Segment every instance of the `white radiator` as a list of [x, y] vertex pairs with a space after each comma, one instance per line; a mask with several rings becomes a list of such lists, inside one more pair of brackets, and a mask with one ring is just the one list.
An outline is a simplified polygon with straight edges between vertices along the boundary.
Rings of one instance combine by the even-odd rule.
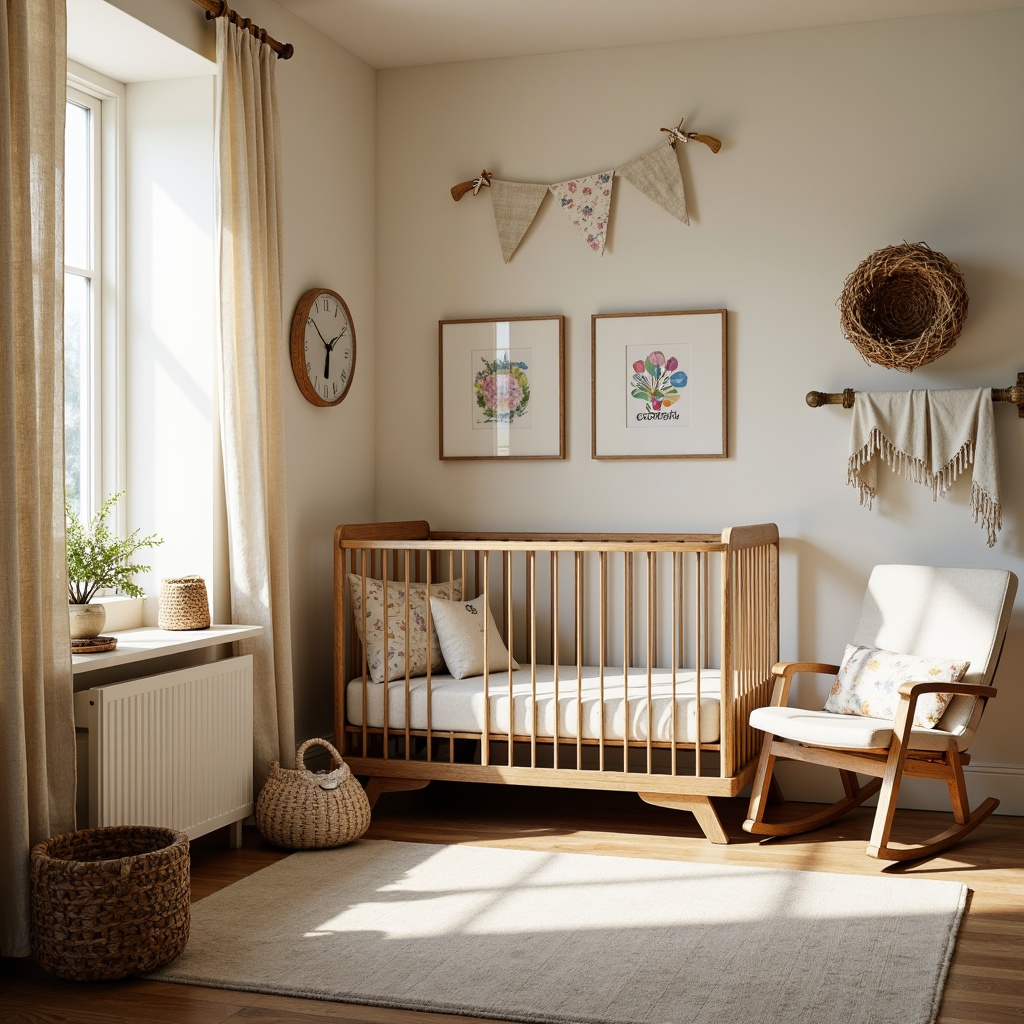
[[242, 820], [253, 813], [252, 657], [247, 655], [152, 676], [94, 687], [75, 694], [76, 727], [88, 730], [88, 825], [151, 824], [174, 828], [193, 838], [225, 825], [232, 825], [231, 844], [238, 845]]

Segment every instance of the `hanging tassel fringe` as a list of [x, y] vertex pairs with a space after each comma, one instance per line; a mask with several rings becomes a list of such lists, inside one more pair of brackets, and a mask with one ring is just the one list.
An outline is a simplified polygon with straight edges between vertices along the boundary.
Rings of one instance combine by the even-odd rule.
[[[879, 429], [875, 428], [870, 433], [868, 442], [850, 457], [848, 464], [847, 485], [857, 487], [860, 506], [871, 509], [878, 490], [861, 477], [861, 470], [877, 455], [889, 466], [893, 473], [913, 483], [931, 487], [933, 502], [950, 490], [960, 475], [968, 470], [974, 463], [974, 440], [966, 441], [951, 460], [936, 474], [931, 473], [923, 460], [912, 456], [896, 447]], [[997, 533], [1002, 525], [1001, 504], [984, 489], [972, 482], [970, 507], [974, 522], [980, 522], [986, 531], [988, 547], [994, 546]]]

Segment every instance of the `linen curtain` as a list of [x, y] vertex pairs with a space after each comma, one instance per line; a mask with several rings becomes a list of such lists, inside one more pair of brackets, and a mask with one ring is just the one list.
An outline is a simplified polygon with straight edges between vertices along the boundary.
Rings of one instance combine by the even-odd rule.
[[0, 956], [29, 955], [29, 851], [36, 842], [75, 828], [75, 746], [64, 530], [63, 354], [63, 196], [66, 83], [66, 10], [64, 0], [5, 0], [0, 10], [0, 351], [0, 577], [3, 581], [0, 645]]
[[295, 751], [281, 392], [281, 366], [284, 354], [281, 295], [282, 235], [280, 199], [281, 157], [274, 51], [248, 31], [221, 17], [217, 19], [217, 95], [221, 409], [232, 614], [235, 622], [263, 625], [263, 637], [241, 643], [242, 652], [254, 655], [254, 778], [257, 791], [266, 779], [271, 759], [291, 766]]

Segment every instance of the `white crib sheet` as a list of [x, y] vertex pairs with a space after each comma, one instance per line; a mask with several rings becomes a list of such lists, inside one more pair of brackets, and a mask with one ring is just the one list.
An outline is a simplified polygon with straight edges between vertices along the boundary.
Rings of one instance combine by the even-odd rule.
[[[646, 742], [648, 734], [648, 689], [646, 668], [630, 668], [625, 685], [622, 668], [604, 668], [604, 739], [623, 740], [628, 692], [629, 740]], [[431, 729], [437, 733], [450, 732], [479, 733], [484, 729], [484, 678], [480, 676], [459, 680], [444, 674], [431, 676]], [[536, 702], [532, 697], [530, 665], [512, 673], [512, 700], [514, 707], [514, 734], [531, 736], [534, 707], [536, 703], [536, 735], [548, 738], [555, 736], [554, 665], [537, 665]], [[695, 670], [676, 670], [675, 742], [694, 743], [698, 734], [697, 678]], [[701, 743], [716, 743], [720, 736], [720, 671], [703, 668], [700, 673], [699, 730]], [[654, 668], [651, 681], [652, 741], [672, 742], [672, 670]], [[558, 737], [571, 740], [577, 737], [577, 669], [563, 664], [558, 671]], [[582, 738], [597, 739], [601, 731], [600, 669], [588, 665], [581, 670]], [[509, 674], [505, 671], [489, 674], [489, 724], [492, 734], [509, 732]], [[410, 729], [427, 729], [427, 678], [410, 679], [409, 702]], [[388, 683], [388, 728], [399, 730], [405, 729], [405, 679]], [[384, 720], [384, 684], [366, 680], [367, 726], [380, 729]], [[349, 725], [363, 725], [363, 682], [361, 676], [348, 682], [346, 706]]]

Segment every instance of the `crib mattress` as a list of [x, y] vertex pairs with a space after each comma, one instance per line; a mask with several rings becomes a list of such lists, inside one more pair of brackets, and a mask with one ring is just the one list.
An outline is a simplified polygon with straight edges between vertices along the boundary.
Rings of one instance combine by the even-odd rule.
[[[652, 742], [696, 743], [698, 735], [697, 673], [693, 670], [675, 670], [675, 734], [673, 738], [673, 687], [671, 669], [652, 670], [649, 717], [647, 669], [631, 668], [624, 679], [623, 669], [605, 667], [603, 685], [604, 739], [622, 741], [628, 724], [628, 740], [646, 742], [650, 731]], [[580, 700], [577, 699], [577, 669], [573, 666], [559, 666], [556, 703], [554, 665], [537, 665], [536, 696], [534, 700], [529, 665], [512, 673], [512, 730], [515, 735], [531, 736], [535, 715], [537, 737], [554, 738], [557, 706], [557, 736], [574, 741], [581, 724], [583, 739], [596, 740], [601, 736], [602, 693], [599, 667], [583, 667]], [[483, 676], [461, 679], [438, 673], [430, 678], [431, 728], [435, 733], [481, 733], [485, 726]], [[716, 743], [720, 736], [720, 672], [704, 668], [700, 671], [699, 742]], [[510, 721], [509, 673], [505, 671], [491, 673], [488, 684], [489, 726], [491, 734], [508, 734]], [[427, 678], [421, 677], [409, 681], [409, 729], [427, 729]], [[388, 729], [406, 729], [405, 678], [388, 683]], [[385, 684], [366, 681], [366, 725], [371, 728], [383, 727]], [[348, 682], [346, 697], [347, 720], [350, 725], [363, 726], [363, 681], [361, 676]]]

